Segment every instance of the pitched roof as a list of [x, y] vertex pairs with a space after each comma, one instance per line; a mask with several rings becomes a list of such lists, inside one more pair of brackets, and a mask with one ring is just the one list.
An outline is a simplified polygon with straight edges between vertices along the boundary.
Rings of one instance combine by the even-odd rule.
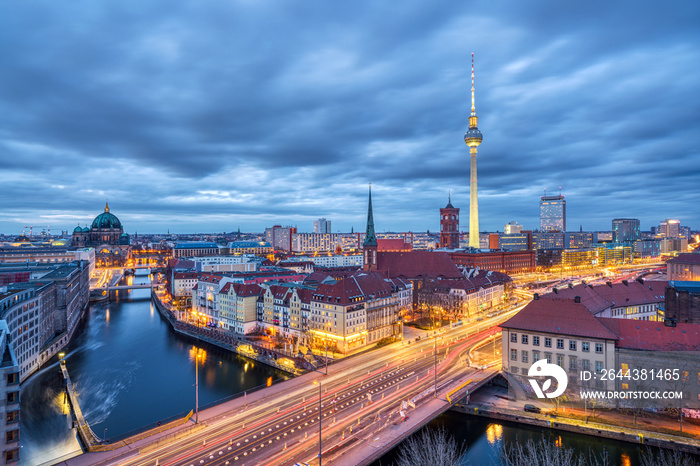
[[605, 326], [582, 304], [566, 299], [550, 298], [533, 300], [514, 316], [499, 326], [503, 328], [564, 335], [616, 340], [617, 336]]
[[353, 303], [361, 302], [374, 298], [391, 296], [393, 289], [392, 285], [383, 279], [379, 274], [372, 272], [359, 272], [332, 284], [320, 284], [313, 294], [312, 300], [317, 301], [343, 305], [349, 305]]
[[237, 297], [258, 296], [262, 293], [262, 288], [256, 284], [243, 284], [239, 283], [227, 282], [222, 288], [219, 293], [222, 294], [228, 294], [232, 287]]
[[463, 275], [447, 253], [443, 252], [419, 251], [412, 251], [408, 252], [377, 252], [377, 269], [383, 272], [389, 277], [400, 277], [410, 279], [414, 279], [426, 277], [456, 278], [462, 278]]
[[403, 238], [389, 238], [383, 239], [379, 238], [377, 241], [378, 247], [378, 251], [404, 251], [412, 249], [412, 244], [405, 242]]
[[262, 293], [263, 289], [259, 285], [255, 284], [246, 284], [234, 283], [233, 286], [237, 296], [242, 297], [254, 296], [258, 296]]
[[700, 265], [700, 253], [682, 253], [674, 258], [667, 261], [667, 263], [688, 264], [695, 264]]
[[666, 327], [663, 322], [626, 319], [606, 318], [597, 318], [603, 325], [618, 336], [617, 347], [622, 348], [639, 350], [672, 351], [700, 351], [700, 324], [679, 324], [675, 327]]
[[201, 274], [199, 278], [199, 281], [201, 281], [209, 283], [214, 283], [218, 284], [224, 277], [220, 275], [206, 274]]
[[589, 285], [581, 284], [571, 287], [558, 289], [556, 293], [550, 293], [542, 297], [547, 298], [553, 297], [573, 299], [577, 296], [581, 297], [581, 301], [594, 315], [606, 309], [611, 308], [651, 304], [664, 302], [665, 290], [668, 282], [662, 281], [631, 281], [626, 284], [622, 283], [613, 283], [602, 285]]
[[306, 304], [310, 303], [315, 290], [307, 288], [296, 288], [297, 297], [298, 296], [302, 303], [306, 303]]

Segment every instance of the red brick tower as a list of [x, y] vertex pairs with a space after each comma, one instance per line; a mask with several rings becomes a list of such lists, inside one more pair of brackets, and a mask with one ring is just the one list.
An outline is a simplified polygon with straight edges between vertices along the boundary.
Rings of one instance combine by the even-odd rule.
[[445, 208], [440, 208], [440, 246], [446, 248], [454, 249], [459, 248], [459, 242], [460, 238], [459, 229], [459, 208], [455, 208], [451, 203], [451, 196], [448, 196], [448, 203]]

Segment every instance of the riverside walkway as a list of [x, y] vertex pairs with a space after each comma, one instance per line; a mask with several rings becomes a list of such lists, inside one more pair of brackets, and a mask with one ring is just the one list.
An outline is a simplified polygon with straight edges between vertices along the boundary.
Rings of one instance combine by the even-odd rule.
[[83, 415], [79, 405], [76, 392], [63, 359], [59, 363], [61, 372], [66, 383], [66, 391], [76, 419], [78, 434], [86, 450], [90, 451], [94, 451], [94, 447], [102, 443], [102, 440], [93, 432]]

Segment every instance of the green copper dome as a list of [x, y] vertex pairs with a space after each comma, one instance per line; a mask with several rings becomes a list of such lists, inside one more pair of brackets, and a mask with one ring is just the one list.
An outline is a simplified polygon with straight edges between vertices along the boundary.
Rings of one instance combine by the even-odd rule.
[[72, 231], [75, 233], [82, 233], [83, 231], [83, 230], [79, 225]]
[[96, 217], [93, 221], [92, 225], [92, 229], [122, 229], [122, 225], [117, 217], [109, 212], [108, 204], [106, 204], [104, 212]]

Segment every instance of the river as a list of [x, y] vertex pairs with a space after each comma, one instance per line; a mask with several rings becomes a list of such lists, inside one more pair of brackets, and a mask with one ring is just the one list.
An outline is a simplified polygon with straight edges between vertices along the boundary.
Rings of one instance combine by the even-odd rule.
[[[185, 415], [195, 404], [195, 370], [193, 352], [195, 345], [207, 352], [200, 366], [200, 407], [265, 384], [270, 376], [273, 380], [288, 377], [285, 373], [206, 344], [176, 334], [151, 304], [149, 289], [127, 291], [130, 300], [118, 300], [91, 305], [83, 322], [65, 352], [66, 365], [77, 389], [82, 411], [97, 436], [105, 435], [113, 440], [171, 418]], [[69, 407], [64, 403], [63, 384], [56, 359], [28, 379], [21, 387], [21, 465], [34, 465], [77, 454], [81, 449], [72, 428]], [[448, 412], [431, 423], [431, 428], [442, 424], [460, 442], [464, 442], [468, 449], [464, 464], [500, 464], [497, 451], [501, 443], [537, 439], [544, 435], [578, 451], [587, 452], [589, 448], [607, 450], [612, 464], [638, 464], [640, 449], [635, 445], [576, 434], [543, 430], [526, 426], [499, 422]], [[398, 452], [396, 448], [374, 465], [390, 465]], [[147, 274], [128, 278], [128, 283], [149, 283]]]
[[[457, 444], [463, 445], [466, 449], [461, 465], [482, 465], [497, 466], [502, 465], [499, 454], [503, 444], [524, 443], [530, 440], [539, 441], [542, 437], [560, 447], [573, 449], [576, 455], [583, 453], [588, 457], [589, 451], [599, 455], [606, 451], [609, 466], [628, 466], [640, 464], [640, 458], [644, 447], [629, 443], [579, 434], [548, 429], [473, 416], [456, 412], [448, 411], [431, 422], [424, 428], [429, 429], [444, 428], [446, 432], [456, 440]], [[370, 466], [391, 466], [398, 456], [401, 446], [399, 445]]]
[[[74, 338], [65, 350], [66, 366], [77, 389], [81, 407], [86, 419], [96, 434], [113, 440], [161, 421], [184, 415], [195, 407], [195, 368], [193, 354], [194, 345], [205, 350], [205, 357], [199, 363], [199, 399], [200, 407], [265, 384], [271, 376], [273, 380], [289, 377], [285, 373], [210, 345], [176, 334], [151, 303], [149, 289], [119, 291], [130, 299], [92, 304]], [[56, 359], [48, 364], [21, 385], [21, 464], [36, 465], [79, 452], [80, 447], [73, 429], [68, 405], [64, 404], [63, 385]], [[139, 275], [125, 279], [128, 284], [150, 283], [149, 275]]]

